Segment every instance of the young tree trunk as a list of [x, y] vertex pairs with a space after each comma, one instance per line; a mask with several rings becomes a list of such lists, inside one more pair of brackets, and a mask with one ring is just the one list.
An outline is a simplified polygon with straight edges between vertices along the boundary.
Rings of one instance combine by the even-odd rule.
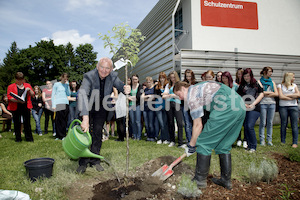
[[[127, 149], [126, 164], [125, 178], [126, 176], [127, 178], [129, 167], [129, 122], [128, 124], [129, 120], [129, 101], [128, 96], [130, 95], [126, 94], [126, 126], [125, 124], [126, 128], [126, 138], [127, 146], [126, 144]], [[125, 68], [125, 82], [127, 86], [128, 74], [128, 67], [126, 63]]]

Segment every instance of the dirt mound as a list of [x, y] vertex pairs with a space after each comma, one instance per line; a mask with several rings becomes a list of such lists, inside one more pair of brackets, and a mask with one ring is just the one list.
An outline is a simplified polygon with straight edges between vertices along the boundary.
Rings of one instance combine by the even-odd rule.
[[116, 179], [100, 183], [94, 186], [94, 195], [92, 200], [116, 200], [120, 199], [127, 200], [140, 199], [138, 200], [147, 199], [169, 199], [173, 191], [176, 187], [176, 183], [178, 183], [178, 179], [182, 173], [192, 174], [191, 167], [183, 163], [179, 163], [178, 165], [173, 168], [174, 174], [170, 178], [165, 181], [160, 181], [158, 177], [153, 177], [151, 176], [154, 172], [165, 164], [169, 164], [173, 162], [176, 158], [169, 156], [165, 156], [152, 160], [137, 168], [135, 173], [130, 177], [122, 179], [119, 183]]
[[[180, 177], [183, 173], [194, 175], [194, 170], [189, 166], [184, 163], [180, 163], [175, 167], [173, 168], [174, 174], [164, 182], [158, 180], [151, 176], [151, 174], [165, 164], [170, 164], [177, 158], [169, 156], [165, 156], [152, 160], [137, 168], [135, 172], [124, 179], [119, 183], [113, 175], [106, 179], [97, 177], [93, 179], [82, 180], [74, 185], [68, 192], [68, 198], [71, 199], [84, 200], [89, 199], [98, 200], [106, 200], [111, 199], [115, 200], [120, 199], [129, 199], [133, 200], [142, 199], [184, 199], [184, 197], [177, 193], [177, 186]], [[235, 180], [232, 180], [233, 190], [228, 190], [212, 183], [210, 179], [214, 176], [218, 176], [220, 174], [210, 174], [208, 178], [208, 186], [206, 189], [202, 189], [202, 195], [198, 198], [194, 199], [206, 199], [210, 200], [221, 199], [253, 200], [260, 199], [276, 199], [287, 198], [287, 193], [291, 192], [289, 199], [300, 199], [300, 163], [296, 162], [292, 162], [282, 155], [278, 154], [272, 154], [272, 156], [277, 162], [279, 173], [277, 178], [268, 184], [264, 182], [260, 182], [255, 185]], [[244, 169], [248, 169], [246, 165]]]

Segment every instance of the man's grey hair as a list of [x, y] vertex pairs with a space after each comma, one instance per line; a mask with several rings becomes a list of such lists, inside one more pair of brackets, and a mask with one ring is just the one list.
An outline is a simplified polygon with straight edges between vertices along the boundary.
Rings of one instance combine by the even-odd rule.
[[113, 63], [111, 59], [107, 57], [104, 57], [100, 58], [100, 59], [97, 64], [97, 68], [101, 66], [101, 64], [106, 62], [110, 64], [111, 68], [113, 68]]

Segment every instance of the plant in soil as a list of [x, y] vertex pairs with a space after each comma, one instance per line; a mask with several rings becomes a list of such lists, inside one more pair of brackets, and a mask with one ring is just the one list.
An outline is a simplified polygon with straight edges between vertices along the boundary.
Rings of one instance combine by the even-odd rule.
[[201, 195], [202, 193], [200, 189], [198, 187], [195, 181], [192, 181], [191, 176], [190, 176], [186, 174], [182, 174], [180, 181], [178, 185], [178, 189], [177, 192], [185, 197], [189, 197], [187, 198], [193, 197], [197, 197]]
[[249, 167], [248, 170], [249, 179], [250, 183], [255, 184], [257, 183], [262, 179], [263, 175], [263, 169], [262, 169], [259, 167], [253, 162], [252, 162]]
[[[100, 38], [104, 41], [104, 46], [105, 48], [109, 47], [110, 53], [114, 54], [113, 55], [113, 61], [118, 61], [116, 60], [122, 59], [126, 62], [125, 69], [125, 81], [129, 80], [128, 79], [128, 67], [127, 65], [130, 61], [131, 67], [135, 66], [139, 59], [138, 54], [140, 50], [139, 49], [140, 44], [146, 37], [142, 35], [141, 31], [138, 29], [134, 29], [130, 27], [127, 23], [116, 24], [112, 29], [112, 32], [108, 31], [108, 34], [103, 35], [100, 33], [98, 34]], [[126, 128], [126, 144], [127, 144], [126, 148], [127, 152], [126, 159], [126, 164], [125, 177], [127, 177], [129, 170], [130, 153], [129, 150], [129, 130], [130, 129]], [[129, 128], [129, 104], [128, 95], [127, 93], [126, 104], [126, 119], [125, 126]], [[110, 34], [113, 33], [113, 35]]]
[[279, 189], [279, 191], [283, 194], [279, 196], [281, 197], [281, 198], [285, 200], [289, 200], [291, 196], [291, 194], [295, 192], [295, 191], [290, 190], [290, 188], [287, 184], [283, 184], [281, 185], [285, 188], [283, 189]]
[[300, 162], [300, 148], [293, 148], [288, 151], [288, 156], [291, 161], [293, 161]]
[[264, 159], [264, 160], [261, 161], [259, 165], [256, 165], [253, 161], [248, 169], [248, 173], [250, 182], [253, 184], [257, 183], [261, 181], [265, 181], [268, 183], [276, 178], [278, 173], [278, 168], [275, 162], [272, 162], [274, 161]]
[[270, 161], [264, 160], [261, 163], [260, 167], [263, 171], [263, 174], [262, 181], [266, 181], [268, 183], [276, 178], [278, 174], [278, 168], [275, 162], [274, 161]]

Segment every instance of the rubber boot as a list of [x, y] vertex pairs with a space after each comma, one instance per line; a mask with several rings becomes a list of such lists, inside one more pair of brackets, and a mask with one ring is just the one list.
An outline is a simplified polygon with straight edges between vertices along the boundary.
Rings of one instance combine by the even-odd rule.
[[211, 155], [204, 155], [197, 153], [197, 159], [195, 175], [192, 181], [194, 181], [197, 183], [198, 187], [202, 188], [206, 188], [207, 186], [207, 178], [209, 171], [210, 165]]
[[220, 163], [221, 173], [221, 177], [220, 179], [214, 178], [212, 178], [212, 181], [216, 184], [225, 187], [225, 188], [230, 190], [232, 189], [231, 178], [231, 170], [232, 172], [231, 165], [231, 154], [219, 154]]

